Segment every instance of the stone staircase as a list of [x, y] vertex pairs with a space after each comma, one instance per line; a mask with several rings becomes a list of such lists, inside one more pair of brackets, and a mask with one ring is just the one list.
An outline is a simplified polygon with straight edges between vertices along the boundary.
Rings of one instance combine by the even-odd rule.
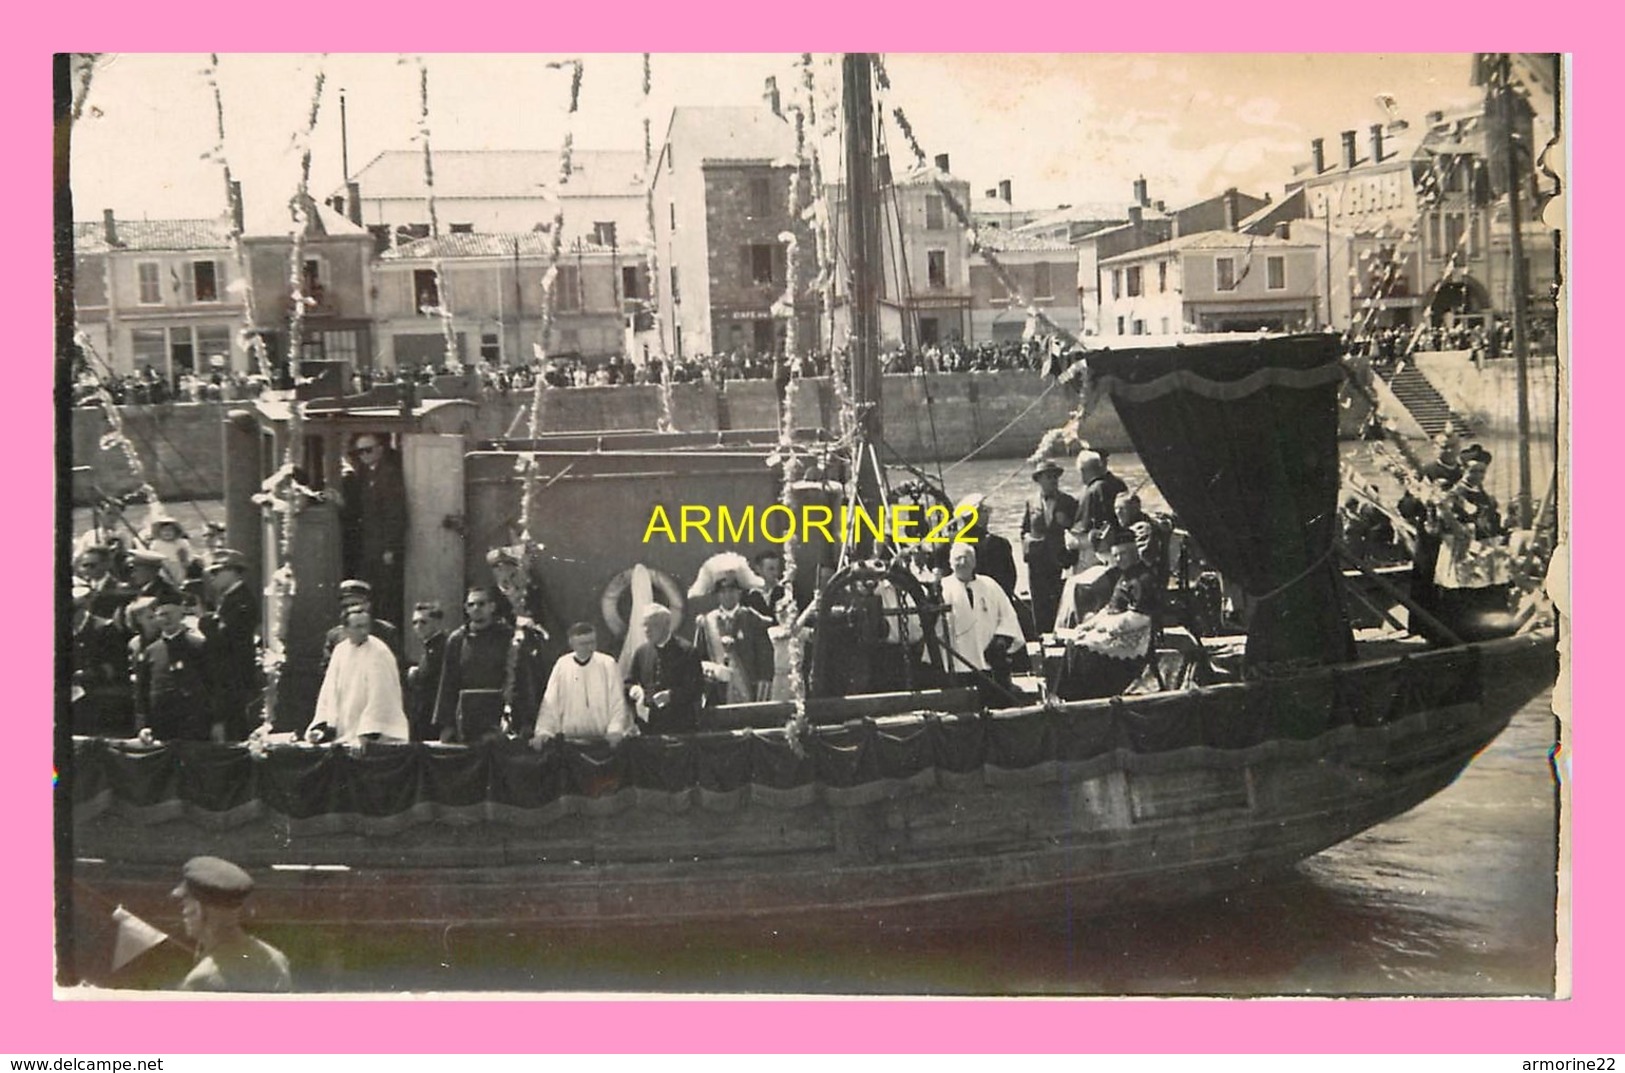
[[1430, 437], [1441, 433], [1448, 423], [1459, 432], [1466, 433], [1472, 431], [1470, 420], [1452, 410], [1445, 399], [1422, 372], [1409, 362], [1405, 362], [1398, 372], [1390, 374], [1385, 378], [1394, 394], [1418, 422]]

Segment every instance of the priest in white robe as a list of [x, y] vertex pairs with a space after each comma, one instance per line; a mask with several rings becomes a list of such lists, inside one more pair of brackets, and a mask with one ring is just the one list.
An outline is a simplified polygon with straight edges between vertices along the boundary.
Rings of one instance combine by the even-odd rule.
[[568, 638], [572, 651], [556, 661], [539, 709], [531, 745], [539, 750], [549, 738], [559, 735], [574, 738], [604, 738], [615, 744], [631, 732], [632, 721], [619, 664], [612, 656], [597, 651], [597, 632], [590, 624], [578, 623], [569, 629]]
[[951, 650], [948, 657], [949, 670], [964, 684], [983, 688], [990, 672], [1003, 686], [1006, 673], [1002, 667], [995, 667], [989, 658], [990, 650], [997, 646], [1001, 656], [1020, 646], [1024, 638], [1015, 610], [1003, 588], [991, 578], [976, 574], [976, 557], [974, 547], [964, 542], [951, 545], [950, 562], [953, 573], [942, 580], [942, 598], [947, 610], [940, 623], [942, 638]]
[[355, 607], [347, 612], [343, 621], [344, 639], [335, 646], [318, 696], [315, 716], [307, 736], [314, 740], [325, 740], [324, 726], [340, 744], [358, 744], [363, 738], [404, 742], [410, 739], [409, 723], [404, 709], [398, 663], [389, 645], [371, 634], [372, 618], [369, 612]]

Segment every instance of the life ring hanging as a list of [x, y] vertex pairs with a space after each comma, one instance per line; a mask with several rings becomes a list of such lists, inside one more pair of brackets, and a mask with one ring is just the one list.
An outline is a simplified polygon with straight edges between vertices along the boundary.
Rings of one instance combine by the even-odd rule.
[[[600, 601], [600, 612], [607, 627], [617, 638], [626, 634], [628, 624], [620, 609], [620, 601], [629, 589], [633, 570], [629, 568], [614, 576], [605, 588]], [[674, 632], [681, 623], [684, 606], [683, 591], [671, 576], [660, 570], [650, 567], [648, 571], [656, 593], [661, 597], [661, 602], [672, 611]]]

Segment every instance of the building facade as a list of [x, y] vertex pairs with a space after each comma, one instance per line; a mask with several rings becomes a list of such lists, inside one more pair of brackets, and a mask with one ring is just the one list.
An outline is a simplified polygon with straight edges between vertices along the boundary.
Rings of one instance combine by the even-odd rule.
[[[371, 304], [373, 244], [370, 234], [333, 209], [310, 201], [306, 208], [306, 223], [301, 245], [300, 295], [304, 302], [299, 359], [342, 361], [355, 371], [371, 369], [375, 363]], [[294, 305], [292, 264], [293, 242], [290, 234], [244, 236], [243, 245], [253, 297], [255, 329], [273, 366], [288, 359], [288, 337]]]
[[[654, 282], [662, 347], [679, 358], [732, 352], [764, 354], [783, 352], [788, 343], [788, 318], [775, 311], [785, 295], [792, 262], [783, 235], [795, 235], [798, 269], [793, 288], [797, 348], [806, 353], [821, 348], [821, 300], [816, 288], [819, 259], [813, 230], [803, 215], [790, 209], [791, 182], [796, 175], [795, 139], [789, 123], [768, 105], [753, 107], [681, 107], [674, 109], [651, 181], [659, 278]], [[799, 186], [810, 197], [810, 174], [802, 169]]]
[[1272, 236], [1254, 236], [1228, 231], [1211, 231], [1181, 237], [1102, 260], [1099, 267], [1105, 280], [1101, 303], [1102, 335], [1161, 335], [1252, 330], [1302, 331], [1313, 327], [1316, 319], [1316, 247]]
[[[643, 155], [637, 152], [573, 150], [569, 181], [561, 184], [561, 160], [559, 152], [538, 150], [438, 150], [433, 155], [435, 202], [440, 234], [508, 234], [551, 227], [562, 198], [566, 246], [579, 241], [608, 246], [640, 241], [647, 235]], [[431, 236], [423, 153], [418, 150], [390, 150], [379, 154], [359, 171], [346, 189], [335, 192], [330, 202], [373, 233], [380, 249]]]
[[970, 265], [969, 278], [972, 301], [972, 342], [1002, 342], [1019, 340], [1027, 329], [1028, 311], [1021, 301], [1023, 297], [1061, 329], [1074, 336], [1083, 334], [1082, 314], [1077, 301], [1079, 264], [1075, 249], [1065, 240], [1009, 232], [982, 237], [989, 249], [993, 251], [1017, 292], [1012, 294], [994, 267], [978, 258]]
[[96, 353], [85, 356], [99, 374], [137, 375], [149, 370], [173, 383], [184, 374], [249, 370], [241, 335], [245, 322], [242, 276], [226, 219], [119, 220], [107, 209], [101, 221], [74, 224], [76, 322]]
[[447, 364], [449, 318], [451, 345], [459, 362], [512, 366], [531, 363], [541, 347], [549, 358], [580, 358], [594, 363], [622, 353], [626, 346], [627, 308], [648, 293], [641, 243], [625, 249], [578, 240], [565, 247], [557, 266], [551, 331], [547, 331], [545, 281], [551, 259], [551, 237], [544, 232], [527, 231], [511, 234], [454, 234], [412, 241], [381, 253], [374, 268], [377, 357], [382, 368], [416, 369]]

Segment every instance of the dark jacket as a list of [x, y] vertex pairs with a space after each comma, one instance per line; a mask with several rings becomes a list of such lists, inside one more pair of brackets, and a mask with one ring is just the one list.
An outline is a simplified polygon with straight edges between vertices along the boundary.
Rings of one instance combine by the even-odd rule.
[[678, 637], [671, 637], [665, 645], [658, 647], [646, 641], [635, 653], [626, 684], [642, 686], [646, 699], [663, 690], [672, 690], [671, 702], [664, 708], [650, 707], [645, 731], [654, 734], [691, 732], [698, 729], [698, 715], [704, 687], [704, 680], [699, 657], [690, 644]]
[[137, 726], [150, 727], [159, 739], [207, 740], [212, 716], [206, 642], [201, 635], [189, 630], [170, 637], [161, 636], [142, 649], [135, 668]]
[[[1079, 508], [1077, 501], [1067, 493], [1060, 492], [1047, 510], [1042, 496], [1037, 496], [1026, 503], [1020, 531], [1023, 540], [1024, 554], [1032, 575], [1057, 576], [1075, 561], [1075, 553], [1065, 547], [1065, 533], [1076, 524]], [[982, 572], [979, 554], [978, 571]]]
[[406, 699], [409, 719], [415, 740], [425, 740], [437, 736], [433, 731], [435, 711], [448, 639], [448, 634], [442, 630], [424, 641], [424, 658], [411, 669]]
[[[447, 639], [434, 711], [433, 724], [437, 731], [458, 728], [459, 706], [463, 690], [503, 690], [508, 688], [508, 670], [514, 630], [508, 623], [498, 620], [477, 633], [464, 626], [453, 631]], [[514, 715], [520, 714], [516, 705]]]

